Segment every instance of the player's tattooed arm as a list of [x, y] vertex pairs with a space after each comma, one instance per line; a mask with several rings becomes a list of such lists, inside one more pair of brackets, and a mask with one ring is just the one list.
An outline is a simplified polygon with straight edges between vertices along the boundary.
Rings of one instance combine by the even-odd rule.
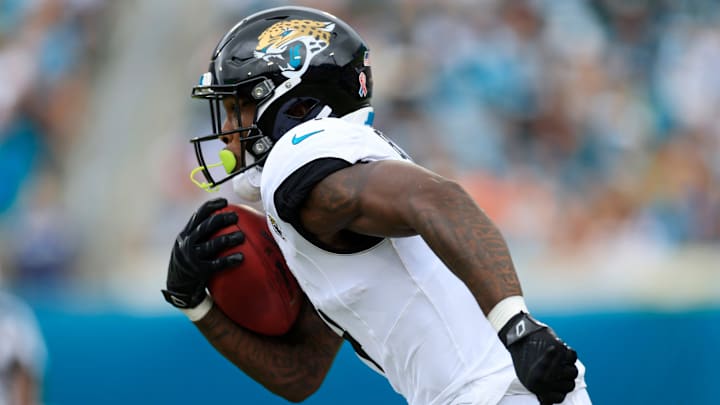
[[343, 341], [326, 326], [306, 299], [297, 321], [289, 333], [279, 337], [271, 337], [259, 335], [238, 326], [223, 314], [215, 305], [207, 315], [195, 324], [208, 341], [225, 357], [252, 378], [274, 393], [294, 402], [302, 401], [316, 391], [324, 379]]
[[301, 212], [304, 225], [324, 242], [332, 244], [342, 243], [341, 233], [346, 230], [377, 236], [405, 236], [419, 234], [448, 267], [467, 285], [486, 314], [502, 299], [514, 295], [523, 295], [507, 244], [498, 229], [460, 185], [411, 163], [396, 161], [382, 161], [365, 164], [358, 164], [331, 174], [313, 189]]
[[446, 182], [437, 193], [428, 198], [411, 199], [409, 203], [413, 206], [415, 215], [414, 226], [429, 245], [455, 274], [464, 281], [486, 314], [503, 298], [523, 294], [508, 247], [499, 230], [468, 194], [455, 182]]

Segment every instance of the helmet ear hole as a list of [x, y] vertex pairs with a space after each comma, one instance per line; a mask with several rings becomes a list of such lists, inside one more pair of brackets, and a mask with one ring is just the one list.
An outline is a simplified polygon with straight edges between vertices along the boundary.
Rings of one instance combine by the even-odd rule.
[[263, 133], [270, 136], [273, 141], [277, 141], [280, 137], [292, 128], [303, 122], [313, 119], [327, 106], [320, 99], [313, 97], [294, 97], [290, 96], [288, 100], [280, 100], [277, 106], [271, 106], [258, 121], [258, 126]]
[[298, 99], [295, 103], [289, 106], [285, 114], [291, 118], [298, 119], [303, 119], [319, 104], [319, 100], [312, 98], [304, 98]]

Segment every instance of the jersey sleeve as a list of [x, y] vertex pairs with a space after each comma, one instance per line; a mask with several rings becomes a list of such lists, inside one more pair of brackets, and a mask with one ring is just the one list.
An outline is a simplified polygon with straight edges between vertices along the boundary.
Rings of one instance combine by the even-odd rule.
[[[294, 128], [279, 139], [269, 155], [262, 172], [261, 193], [266, 212], [270, 205], [275, 205], [275, 191], [293, 174], [313, 161], [325, 162], [315, 165], [311, 165], [303, 170], [305, 176], [315, 184], [331, 173], [344, 167], [358, 163], [392, 159], [399, 160], [405, 159], [400, 150], [371, 127], [347, 122], [336, 118], [324, 118], [306, 122]], [[277, 202], [283, 203], [292, 202], [305, 196], [291, 196], [286, 191]], [[308, 191], [313, 187], [307, 188], [310, 182], [301, 182], [304, 190]]]
[[339, 170], [349, 167], [351, 164], [344, 160], [336, 158], [320, 158], [307, 163], [295, 171], [282, 182], [273, 195], [274, 203], [279, 217], [285, 221], [292, 224], [297, 228], [299, 223], [299, 216], [298, 212], [300, 207], [304, 202], [315, 185], [320, 181], [331, 174]]

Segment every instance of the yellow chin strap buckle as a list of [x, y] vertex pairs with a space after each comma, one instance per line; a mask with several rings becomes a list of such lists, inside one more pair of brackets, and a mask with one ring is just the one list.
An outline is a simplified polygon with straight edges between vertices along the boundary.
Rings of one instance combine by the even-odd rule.
[[[227, 174], [230, 174], [234, 171], [237, 164], [237, 160], [234, 154], [230, 150], [224, 149], [219, 152], [219, 157], [221, 162], [213, 164], [207, 166], [208, 169], [223, 166]], [[200, 181], [195, 178], [196, 174], [204, 169], [204, 166], [199, 166], [191, 171], [190, 176], [190, 180], [197, 186], [207, 192], [217, 192], [221, 188], [218, 186], [212, 187], [210, 183]]]
[[[206, 168], [203, 166], [199, 166], [192, 170], [190, 174], [190, 180], [197, 186], [207, 192], [216, 192], [220, 190], [219, 186], [212, 187], [210, 183], [206, 182], [201, 182], [195, 179], [195, 175], [199, 172]], [[207, 165], [207, 169], [217, 167], [222, 165], [222, 163], [215, 163], [217, 164]]]

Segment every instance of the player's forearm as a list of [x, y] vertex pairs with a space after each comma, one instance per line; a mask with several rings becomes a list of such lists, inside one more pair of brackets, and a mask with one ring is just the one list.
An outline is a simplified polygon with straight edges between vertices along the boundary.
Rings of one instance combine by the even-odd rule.
[[496, 226], [459, 185], [451, 181], [444, 181], [424, 195], [410, 201], [413, 213], [412, 225], [444, 263], [466, 284], [486, 315], [500, 300], [510, 296], [522, 295], [522, 291], [507, 244]]
[[[338, 337], [328, 335], [329, 331], [320, 331], [314, 337], [312, 330], [319, 327], [327, 328], [323, 325], [316, 325], [314, 320], [309, 318], [308, 314], [301, 313], [296, 326], [287, 335], [280, 337], [261, 336], [238, 326], [226, 317], [217, 307], [213, 307], [207, 315], [194, 324], [211, 344], [225, 357], [252, 378], [274, 393], [294, 402], [303, 400], [317, 389], [324, 378], [342, 342]], [[307, 307], [301, 311], [306, 312]]]

